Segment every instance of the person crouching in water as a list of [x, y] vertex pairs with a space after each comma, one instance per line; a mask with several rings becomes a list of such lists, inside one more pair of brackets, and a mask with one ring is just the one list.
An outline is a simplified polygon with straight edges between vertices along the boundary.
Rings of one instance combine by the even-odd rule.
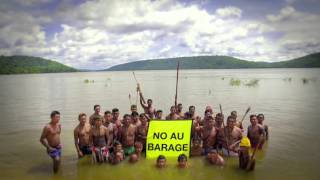
[[140, 142], [136, 142], [134, 146], [135, 147], [135, 151], [132, 155], [131, 153], [129, 161], [131, 163], [134, 163], [140, 160], [141, 155], [143, 148], [143, 144]]
[[194, 138], [192, 139], [192, 143], [191, 156], [193, 157], [197, 156], [201, 156], [202, 154], [202, 150], [201, 141], [200, 137], [196, 137], [198, 138]]
[[92, 154], [90, 144], [90, 135], [91, 127], [89, 123], [87, 123], [87, 117], [85, 113], [80, 113], [78, 117], [79, 122], [78, 126], [74, 129], [74, 139], [75, 145], [79, 159], [85, 155], [87, 155]]
[[[250, 154], [249, 150], [251, 146], [250, 140], [246, 137], [243, 137], [241, 140], [240, 144], [239, 155], [239, 168], [242, 169], [247, 170], [250, 159]], [[254, 169], [254, 165], [251, 166], [253, 167], [249, 167], [249, 169]]]
[[114, 144], [114, 150], [112, 154], [110, 155], [110, 159], [109, 159], [112, 164], [117, 164], [124, 160], [125, 157], [124, 152], [122, 148], [122, 144], [118, 141], [115, 141]]
[[215, 165], [222, 167], [223, 167], [225, 163], [223, 157], [218, 154], [217, 151], [212, 149], [208, 154], [207, 156], [207, 160], [208, 160], [210, 164]]
[[178, 156], [178, 163], [177, 167], [180, 168], [185, 168], [189, 167], [189, 165], [187, 161], [187, 156], [184, 154], [182, 154]]
[[108, 160], [109, 152], [108, 148], [110, 147], [111, 142], [109, 137], [110, 133], [109, 134], [109, 129], [104, 126], [103, 127], [102, 120], [100, 117], [95, 117], [94, 120], [95, 125], [94, 126], [91, 130], [90, 137], [90, 143], [93, 145], [92, 148], [93, 161], [95, 162], [99, 162], [100, 163], [105, 162]]
[[156, 167], [162, 169], [160, 168], [165, 168], [166, 166], [166, 160], [165, 156], [161, 155], [159, 155], [156, 162]]

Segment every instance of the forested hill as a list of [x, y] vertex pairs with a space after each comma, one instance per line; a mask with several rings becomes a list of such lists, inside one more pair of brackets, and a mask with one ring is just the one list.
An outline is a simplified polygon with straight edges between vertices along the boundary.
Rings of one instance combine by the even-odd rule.
[[124, 64], [117, 65], [105, 70], [112, 71], [139, 70], [157, 70], [176, 69], [177, 62], [180, 61], [180, 68], [183, 69], [230, 69], [253, 68], [309, 68], [320, 67], [320, 53], [316, 53], [312, 54], [292, 60], [279, 62], [270, 63], [266, 62], [256, 62], [243, 60], [227, 56], [206, 56], [184, 57], [175, 58], [159, 59], [137, 61]]
[[25, 56], [0, 56], [0, 74], [12, 74], [33, 73], [47, 73], [68, 72], [74, 72], [78, 71], [77, 69], [67, 66], [57, 62], [37, 57]]

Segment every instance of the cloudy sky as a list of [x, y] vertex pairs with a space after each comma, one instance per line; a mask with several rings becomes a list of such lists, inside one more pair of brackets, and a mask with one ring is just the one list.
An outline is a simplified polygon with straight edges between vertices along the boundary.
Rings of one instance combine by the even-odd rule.
[[51, 59], [77, 68], [88, 69], [104, 69], [114, 65], [139, 60], [159, 58], [204, 55], [226, 55], [254, 61], [277, 61], [286, 60], [315, 52], [320, 52], [320, 0], [314, 0], [164, 0], [86, 0], [1, 0], [0, 11], [0, 55], [32, 55]]

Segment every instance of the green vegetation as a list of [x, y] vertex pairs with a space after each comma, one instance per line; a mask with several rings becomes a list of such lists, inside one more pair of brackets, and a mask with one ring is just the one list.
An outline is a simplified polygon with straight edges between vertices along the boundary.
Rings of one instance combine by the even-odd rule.
[[94, 83], [94, 80], [85, 79], [84, 82], [85, 83]]
[[241, 84], [241, 80], [239, 79], [232, 79], [234, 78], [231, 79], [229, 84], [232, 86], [240, 86]]
[[33, 73], [48, 73], [69, 72], [74, 72], [78, 71], [78, 70], [54, 61], [48, 60], [42, 58], [26, 56], [0, 56], [0, 74], [12, 74]]
[[253, 79], [251, 80], [247, 83], [244, 84], [249, 87], [253, 87], [258, 85], [259, 81], [258, 79]]
[[289, 78], [285, 78], [282, 80], [290, 82], [292, 81], [292, 78], [290, 76]]
[[258, 62], [248, 61], [226, 56], [208, 56], [186, 57], [148, 60], [132, 62], [124, 64], [114, 66], [108, 69], [108, 71], [114, 71], [137, 70], [159, 70], [176, 69], [177, 63], [180, 60], [180, 68], [183, 69], [234, 69], [257, 68], [311, 68], [320, 67], [320, 53], [316, 53], [299, 58], [288, 61], [277, 62], [273, 63], [263, 62]]

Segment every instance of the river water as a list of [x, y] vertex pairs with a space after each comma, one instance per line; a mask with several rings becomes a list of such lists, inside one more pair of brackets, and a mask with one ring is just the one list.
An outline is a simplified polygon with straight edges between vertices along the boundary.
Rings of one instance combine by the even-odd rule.
[[[212, 105], [216, 113], [221, 103], [224, 112], [229, 114], [233, 110], [237, 110], [239, 117], [243, 115], [247, 107], [251, 105], [252, 113], [265, 113], [265, 122], [270, 126], [270, 139], [263, 151], [258, 153], [256, 171], [248, 173], [238, 170], [238, 159], [228, 158], [226, 168], [219, 168], [208, 165], [203, 158], [193, 158], [189, 160], [190, 168], [181, 170], [175, 168], [176, 160], [169, 160], [167, 169], [159, 170], [154, 167], [154, 161], [142, 160], [134, 165], [124, 162], [116, 166], [108, 165], [91, 165], [89, 158], [78, 161], [73, 142], [73, 129], [78, 123], [77, 118], [78, 112], [93, 113], [93, 104], [100, 104], [103, 111], [118, 107], [122, 114], [129, 112], [130, 103], [128, 97], [130, 93], [132, 102], [136, 102], [135, 81], [131, 72], [99, 72], [44, 74], [18, 75], [0, 75], [0, 86], [0, 179], [96, 179], [100, 178], [109, 179], [248, 179], [319, 179], [320, 175], [318, 168], [320, 161], [320, 133], [319, 129], [320, 121], [320, 69], [244, 69], [240, 70], [181, 70], [178, 94], [178, 101], [183, 103], [185, 112], [189, 105], [195, 105], [198, 114], [202, 115], [206, 105]], [[146, 98], [152, 98], [157, 109], [163, 109], [165, 116], [174, 102], [176, 71], [137, 71], [135, 73]], [[46, 151], [39, 142], [39, 138], [42, 128], [49, 120], [49, 115], [52, 110], [59, 110], [61, 114], [63, 152], [62, 161], [62, 169], [59, 174], [53, 176], [51, 168], [51, 159], [46, 155]], [[242, 83], [255, 79], [259, 80], [258, 85], [250, 87], [243, 84], [236, 86], [230, 85], [230, 78], [240, 79]], [[244, 127], [249, 126], [248, 118], [244, 121]], [[84, 83], [86, 79], [95, 81], [92, 83]], [[304, 83], [302, 78], [311, 79]], [[291, 82], [284, 78], [292, 78]]]

